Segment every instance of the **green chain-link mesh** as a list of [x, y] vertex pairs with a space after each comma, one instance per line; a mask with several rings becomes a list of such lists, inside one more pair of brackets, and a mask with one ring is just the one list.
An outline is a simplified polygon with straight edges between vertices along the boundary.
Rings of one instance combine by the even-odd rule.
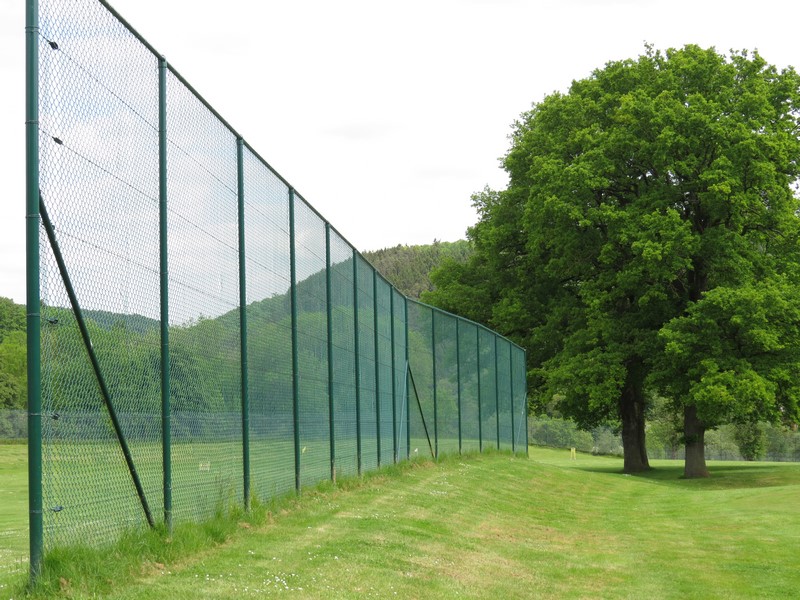
[[[111, 541], [127, 528], [143, 525], [147, 508], [156, 522], [164, 519], [164, 498], [171, 496], [175, 521], [199, 520], [232, 503], [244, 503], [244, 474], [249, 464], [252, 493], [264, 499], [338, 475], [351, 475], [413, 456], [501, 447], [526, 452], [525, 354], [520, 348], [481, 326], [403, 297], [264, 161], [170, 67], [165, 77], [165, 106], [160, 106], [159, 57], [101, 1], [42, 0], [40, 6], [39, 78], [41, 199], [53, 230], [41, 234], [43, 473], [46, 545]], [[163, 448], [162, 405], [168, 399], [171, 445]], [[168, 286], [161, 290], [161, 252], [166, 252]], [[169, 319], [162, 338], [162, 301]], [[166, 110], [165, 134], [158, 123], [161, 109]], [[168, 364], [162, 364], [162, 343], [168, 344]], [[160, 192], [161, 174], [166, 173], [166, 198]], [[166, 248], [160, 245], [160, 227], [166, 227]], [[162, 387], [162, 370], [168, 368], [169, 382]], [[165, 162], [158, 150], [166, 135]], [[172, 470], [165, 487], [165, 464]], [[165, 200], [166, 220], [159, 218]]]

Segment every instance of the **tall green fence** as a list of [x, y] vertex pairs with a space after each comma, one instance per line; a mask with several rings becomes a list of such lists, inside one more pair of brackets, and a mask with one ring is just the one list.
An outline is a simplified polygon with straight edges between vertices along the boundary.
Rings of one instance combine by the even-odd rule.
[[28, 234], [29, 434], [31, 510], [31, 570], [35, 577], [45, 548], [91, 540], [103, 544], [130, 527], [204, 519], [231, 502], [247, 505], [252, 496], [266, 498], [337, 476], [354, 475], [413, 456], [499, 448], [527, 452], [525, 356], [523, 350], [482, 326], [403, 297], [383, 277], [222, 119], [184, 79], [104, 1], [88, 0], [28, 0], [27, 31]]

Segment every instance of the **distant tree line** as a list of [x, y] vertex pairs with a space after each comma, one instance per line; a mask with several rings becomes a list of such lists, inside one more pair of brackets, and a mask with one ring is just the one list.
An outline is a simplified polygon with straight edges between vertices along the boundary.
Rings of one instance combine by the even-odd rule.
[[[705, 438], [706, 458], [716, 460], [739, 460], [800, 461], [800, 431], [777, 424], [760, 422], [748, 424], [726, 424], [708, 432]], [[623, 455], [622, 441], [618, 428], [606, 424], [596, 425], [588, 430], [580, 429], [575, 421], [559, 416], [542, 414], [529, 417], [529, 442], [534, 445], [562, 448], [575, 448], [581, 452], [603, 455]], [[679, 432], [672, 418], [667, 413], [656, 410], [647, 422], [647, 451], [650, 458], [684, 460], [685, 455]], [[664, 399], [656, 399], [655, 404], [663, 406]]]

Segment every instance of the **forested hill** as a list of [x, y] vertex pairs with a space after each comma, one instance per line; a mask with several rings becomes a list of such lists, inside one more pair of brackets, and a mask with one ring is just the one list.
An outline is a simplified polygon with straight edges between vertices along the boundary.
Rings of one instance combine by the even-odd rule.
[[472, 245], [467, 240], [461, 240], [454, 242], [444, 242], [436, 241], [432, 244], [411, 246], [403, 245], [363, 253], [366, 259], [391, 283], [402, 293], [411, 298], [418, 299], [423, 292], [432, 290], [432, 284], [430, 278], [431, 271], [441, 265], [443, 261], [448, 260], [464, 263], [472, 252]]
[[[371, 252], [364, 252], [364, 256], [400, 291], [411, 298], [419, 298], [422, 293], [432, 289], [429, 273], [448, 259], [463, 264], [473, 251], [468, 241], [448, 242], [435, 242], [429, 245], [407, 246], [401, 245]], [[26, 358], [25, 307], [0, 296], [0, 409], [24, 409], [26, 405]], [[119, 346], [117, 338], [122, 335], [128, 340], [157, 335], [159, 322], [136, 315], [122, 315], [100, 311], [86, 311], [84, 315], [92, 328], [100, 346], [112, 348]], [[261, 329], [282, 325], [288, 330], [289, 309], [288, 296], [284, 294], [252, 305], [249, 319], [255, 329], [266, 335]], [[230, 320], [239, 321], [237, 311], [212, 319], [201, 320], [192, 327], [176, 328], [174, 348], [176, 352], [183, 349], [182, 338], [201, 339], [205, 330], [218, 328], [222, 331], [236, 332], [238, 325], [228, 326]], [[301, 310], [305, 313], [324, 312], [324, 307], [314, 305], [315, 294], [300, 294]], [[320, 278], [324, 278], [324, 273], [319, 273], [298, 284], [299, 289], [320, 287]], [[235, 347], [235, 340], [226, 339], [226, 343], [220, 343], [225, 347]], [[69, 321], [65, 312], [64, 322]], [[154, 375], [153, 382], [159, 379]]]

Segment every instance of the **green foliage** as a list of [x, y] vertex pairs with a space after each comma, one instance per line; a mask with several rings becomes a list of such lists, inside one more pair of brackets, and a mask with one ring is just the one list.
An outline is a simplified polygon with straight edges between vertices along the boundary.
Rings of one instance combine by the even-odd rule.
[[10, 298], [0, 297], [0, 343], [9, 333], [18, 332], [24, 332], [26, 327], [26, 320], [25, 307], [14, 303]]
[[742, 458], [733, 432], [731, 426], [725, 425], [720, 427], [706, 432], [704, 437], [706, 455], [711, 458], [728, 461], [735, 460], [739, 460]]
[[622, 440], [618, 433], [613, 432], [609, 427], [599, 426], [594, 429], [593, 434], [594, 444], [592, 452], [597, 455], [615, 455], [619, 456], [623, 454]]
[[736, 424], [734, 428], [734, 437], [740, 453], [745, 460], [752, 461], [762, 459], [766, 453], [766, 435], [762, 425], [758, 423], [745, 423]]
[[591, 453], [595, 445], [592, 434], [578, 429], [577, 425], [572, 421], [554, 417], [541, 416], [529, 418], [529, 440], [531, 444], [563, 448], [575, 448], [579, 451]]
[[800, 462], [800, 432], [797, 427], [789, 428], [782, 426], [765, 423], [761, 425], [766, 439], [766, 460], [791, 460]]
[[795, 423], [800, 415], [798, 409], [800, 362], [800, 299], [797, 286], [786, 277], [776, 276], [767, 280], [737, 287], [719, 287], [708, 291], [682, 315], [667, 323], [660, 332], [665, 347], [653, 379], [674, 398], [696, 405], [705, 424], [710, 428], [727, 421], [748, 422], [782, 420]]
[[[533, 327], [531, 304], [536, 303], [541, 312], [547, 303], [545, 290], [538, 286], [547, 284], [531, 274], [524, 263], [526, 252], [526, 236], [521, 226], [524, 206], [519, 195], [508, 191], [501, 193], [487, 188], [472, 196], [472, 202], [480, 217], [480, 221], [466, 232], [474, 250], [465, 263], [445, 262], [431, 273], [432, 290], [423, 295], [423, 301], [496, 329], [528, 349], [530, 362], [536, 363], [550, 348], [544, 336], [538, 337]], [[543, 291], [541, 295], [534, 294], [534, 288]]]
[[19, 385], [19, 380], [8, 373], [4, 371], [0, 371], [0, 408], [12, 409], [19, 406], [20, 399], [23, 395]]
[[27, 392], [25, 310], [23, 306], [14, 304], [10, 299], [0, 297], [0, 408], [21, 409], [26, 407], [27, 399]]
[[372, 251], [364, 252], [365, 258], [391, 283], [403, 294], [413, 299], [418, 299], [433, 288], [430, 273], [445, 262], [455, 268], [466, 261], [473, 251], [471, 245], [466, 239], [453, 242], [442, 242], [435, 240], [433, 244], [409, 246], [403, 245]]
[[648, 453], [656, 457], [677, 459], [683, 443], [682, 421], [673, 409], [668, 399], [660, 396], [650, 397], [648, 404], [647, 429], [647, 443]]
[[0, 443], [22, 443], [27, 442], [27, 411], [19, 409], [0, 409]]
[[676, 413], [683, 414], [683, 407], [696, 407], [702, 429], [733, 419], [797, 419], [797, 353], [799, 236], [796, 184], [800, 171], [800, 77], [793, 69], [777, 70], [756, 53], [733, 52], [729, 57], [693, 45], [661, 52], [649, 47], [637, 59], [611, 62], [583, 80], [573, 82], [568, 94], [552, 93], [516, 122], [504, 166], [511, 178], [507, 190], [486, 190], [473, 198], [481, 219], [468, 233], [476, 251], [465, 267], [443, 269], [432, 277], [437, 288], [428, 301], [487, 323], [527, 348], [533, 405], [546, 406], [556, 394], [562, 399], [562, 410], [586, 426], [621, 419], [626, 451], [642, 443], [647, 388], [669, 398]]

